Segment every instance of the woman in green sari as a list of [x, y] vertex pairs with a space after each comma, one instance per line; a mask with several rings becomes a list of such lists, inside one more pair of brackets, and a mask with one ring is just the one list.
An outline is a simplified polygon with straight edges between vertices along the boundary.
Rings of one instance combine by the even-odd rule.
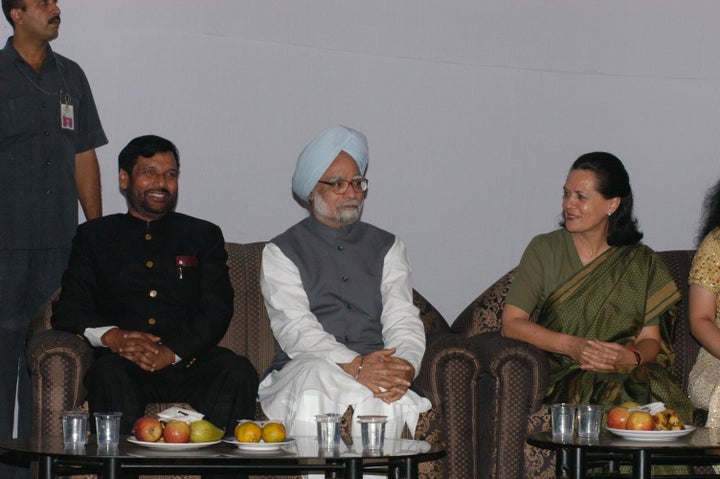
[[[673, 357], [670, 334], [674, 319], [674, 307], [680, 297], [677, 287], [661, 261], [651, 249], [641, 244], [642, 235], [633, 216], [633, 198], [628, 175], [621, 161], [610, 153], [596, 152], [583, 155], [572, 165], [563, 188], [563, 228], [534, 238], [525, 251], [506, 299], [502, 319], [502, 332], [504, 336], [525, 341], [549, 353], [550, 383], [545, 402], [593, 403], [608, 406], [629, 402], [646, 403], [660, 401], [679, 412], [684, 422], [691, 423], [692, 407], [687, 397], [668, 374]], [[529, 319], [536, 310], [539, 316], [536, 323]]]

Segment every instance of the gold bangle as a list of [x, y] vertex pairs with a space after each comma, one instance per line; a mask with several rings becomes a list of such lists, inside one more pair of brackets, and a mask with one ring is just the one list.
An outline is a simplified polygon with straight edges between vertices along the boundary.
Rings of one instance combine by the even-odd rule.
[[635, 346], [631, 345], [628, 349], [634, 354], [635, 358], [635, 366], [641, 365], [642, 361], [642, 356]]

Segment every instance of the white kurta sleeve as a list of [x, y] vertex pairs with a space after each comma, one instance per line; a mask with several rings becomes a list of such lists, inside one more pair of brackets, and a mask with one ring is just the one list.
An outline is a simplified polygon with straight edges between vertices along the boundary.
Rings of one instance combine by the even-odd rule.
[[384, 261], [381, 289], [383, 308], [381, 320], [383, 325], [383, 339], [387, 348], [396, 348], [396, 356], [406, 360], [414, 366], [416, 375], [419, 373], [421, 361], [425, 351], [425, 336], [423, 324], [419, 317], [419, 310], [413, 305], [411, 274], [404, 244], [397, 236], [395, 242], [386, 255]]
[[334, 336], [326, 332], [310, 309], [309, 302], [298, 268], [274, 243], [267, 243], [262, 253], [261, 289], [274, 336], [282, 349], [291, 359], [301, 354], [322, 358], [338, 364], [351, 362], [358, 354], [337, 341]]

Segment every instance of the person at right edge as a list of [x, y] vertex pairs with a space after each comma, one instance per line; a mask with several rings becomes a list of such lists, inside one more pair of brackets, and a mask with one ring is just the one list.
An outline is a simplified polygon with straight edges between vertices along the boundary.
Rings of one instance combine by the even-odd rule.
[[[648, 247], [640, 243], [642, 237], [633, 214], [633, 196], [628, 175], [622, 162], [612, 154], [599, 151], [581, 155], [573, 164], [563, 187], [561, 228], [553, 232], [536, 236], [525, 250], [507, 296], [502, 318], [502, 334], [507, 337], [525, 341], [547, 352], [550, 366], [550, 379], [545, 403], [587, 403], [603, 405], [605, 410], [625, 402], [647, 403], [661, 401], [669, 408], [675, 409], [686, 424], [691, 423], [693, 407], [687, 397], [669, 374], [673, 354], [670, 335], [675, 318], [675, 307], [681, 294], [661, 259]], [[534, 310], [540, 312], [536, 324], [529, 319]]]
[[720, 303], [717, 298], [720, 293], [720, 181], [707, 194], [704, 202], [702, 226], [698, 240], [700, 244], [694, 257], [689, 276], [689, 316], [691, 333], [702, 346], [689, 376], [688, 391], [694, 406], [708, 411], [706, 427], [720, 427]]

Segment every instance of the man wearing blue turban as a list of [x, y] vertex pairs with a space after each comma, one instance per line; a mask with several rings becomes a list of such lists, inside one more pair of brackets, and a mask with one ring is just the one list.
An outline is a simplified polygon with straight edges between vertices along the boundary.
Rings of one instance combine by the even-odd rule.
[[[310, 215], [269, 242], [262, 253], [261, 287], [276, 342], [276, 353], [268, 373], [259, 388], [260, 402], [267, 417], [285, 420], [290, 435], [314, 435], [316, 430], [315, 415], [329, 413], [344, 414], [351, 405], [355, 415], [387, 415], [386, 437], [399, 438], [405, 425], [414, 433], [419, 414], [431, 408], [430, 402], [409, 389], [418, 372], [425, 349], [425, 335], [417, 308], [413, 305], [410, 271], [403, 242], [394, 235], [359, 220], [369, 182], [364, 176], [368, 162], [367, 140], [363, 134], [345, 126], [336, 126], [325, 131], [307, 145], [299, 156], [292, 182], [293, 193], [309, 208]], [[359, 427], [352, 427], [353, 436], [359, 437]]]

